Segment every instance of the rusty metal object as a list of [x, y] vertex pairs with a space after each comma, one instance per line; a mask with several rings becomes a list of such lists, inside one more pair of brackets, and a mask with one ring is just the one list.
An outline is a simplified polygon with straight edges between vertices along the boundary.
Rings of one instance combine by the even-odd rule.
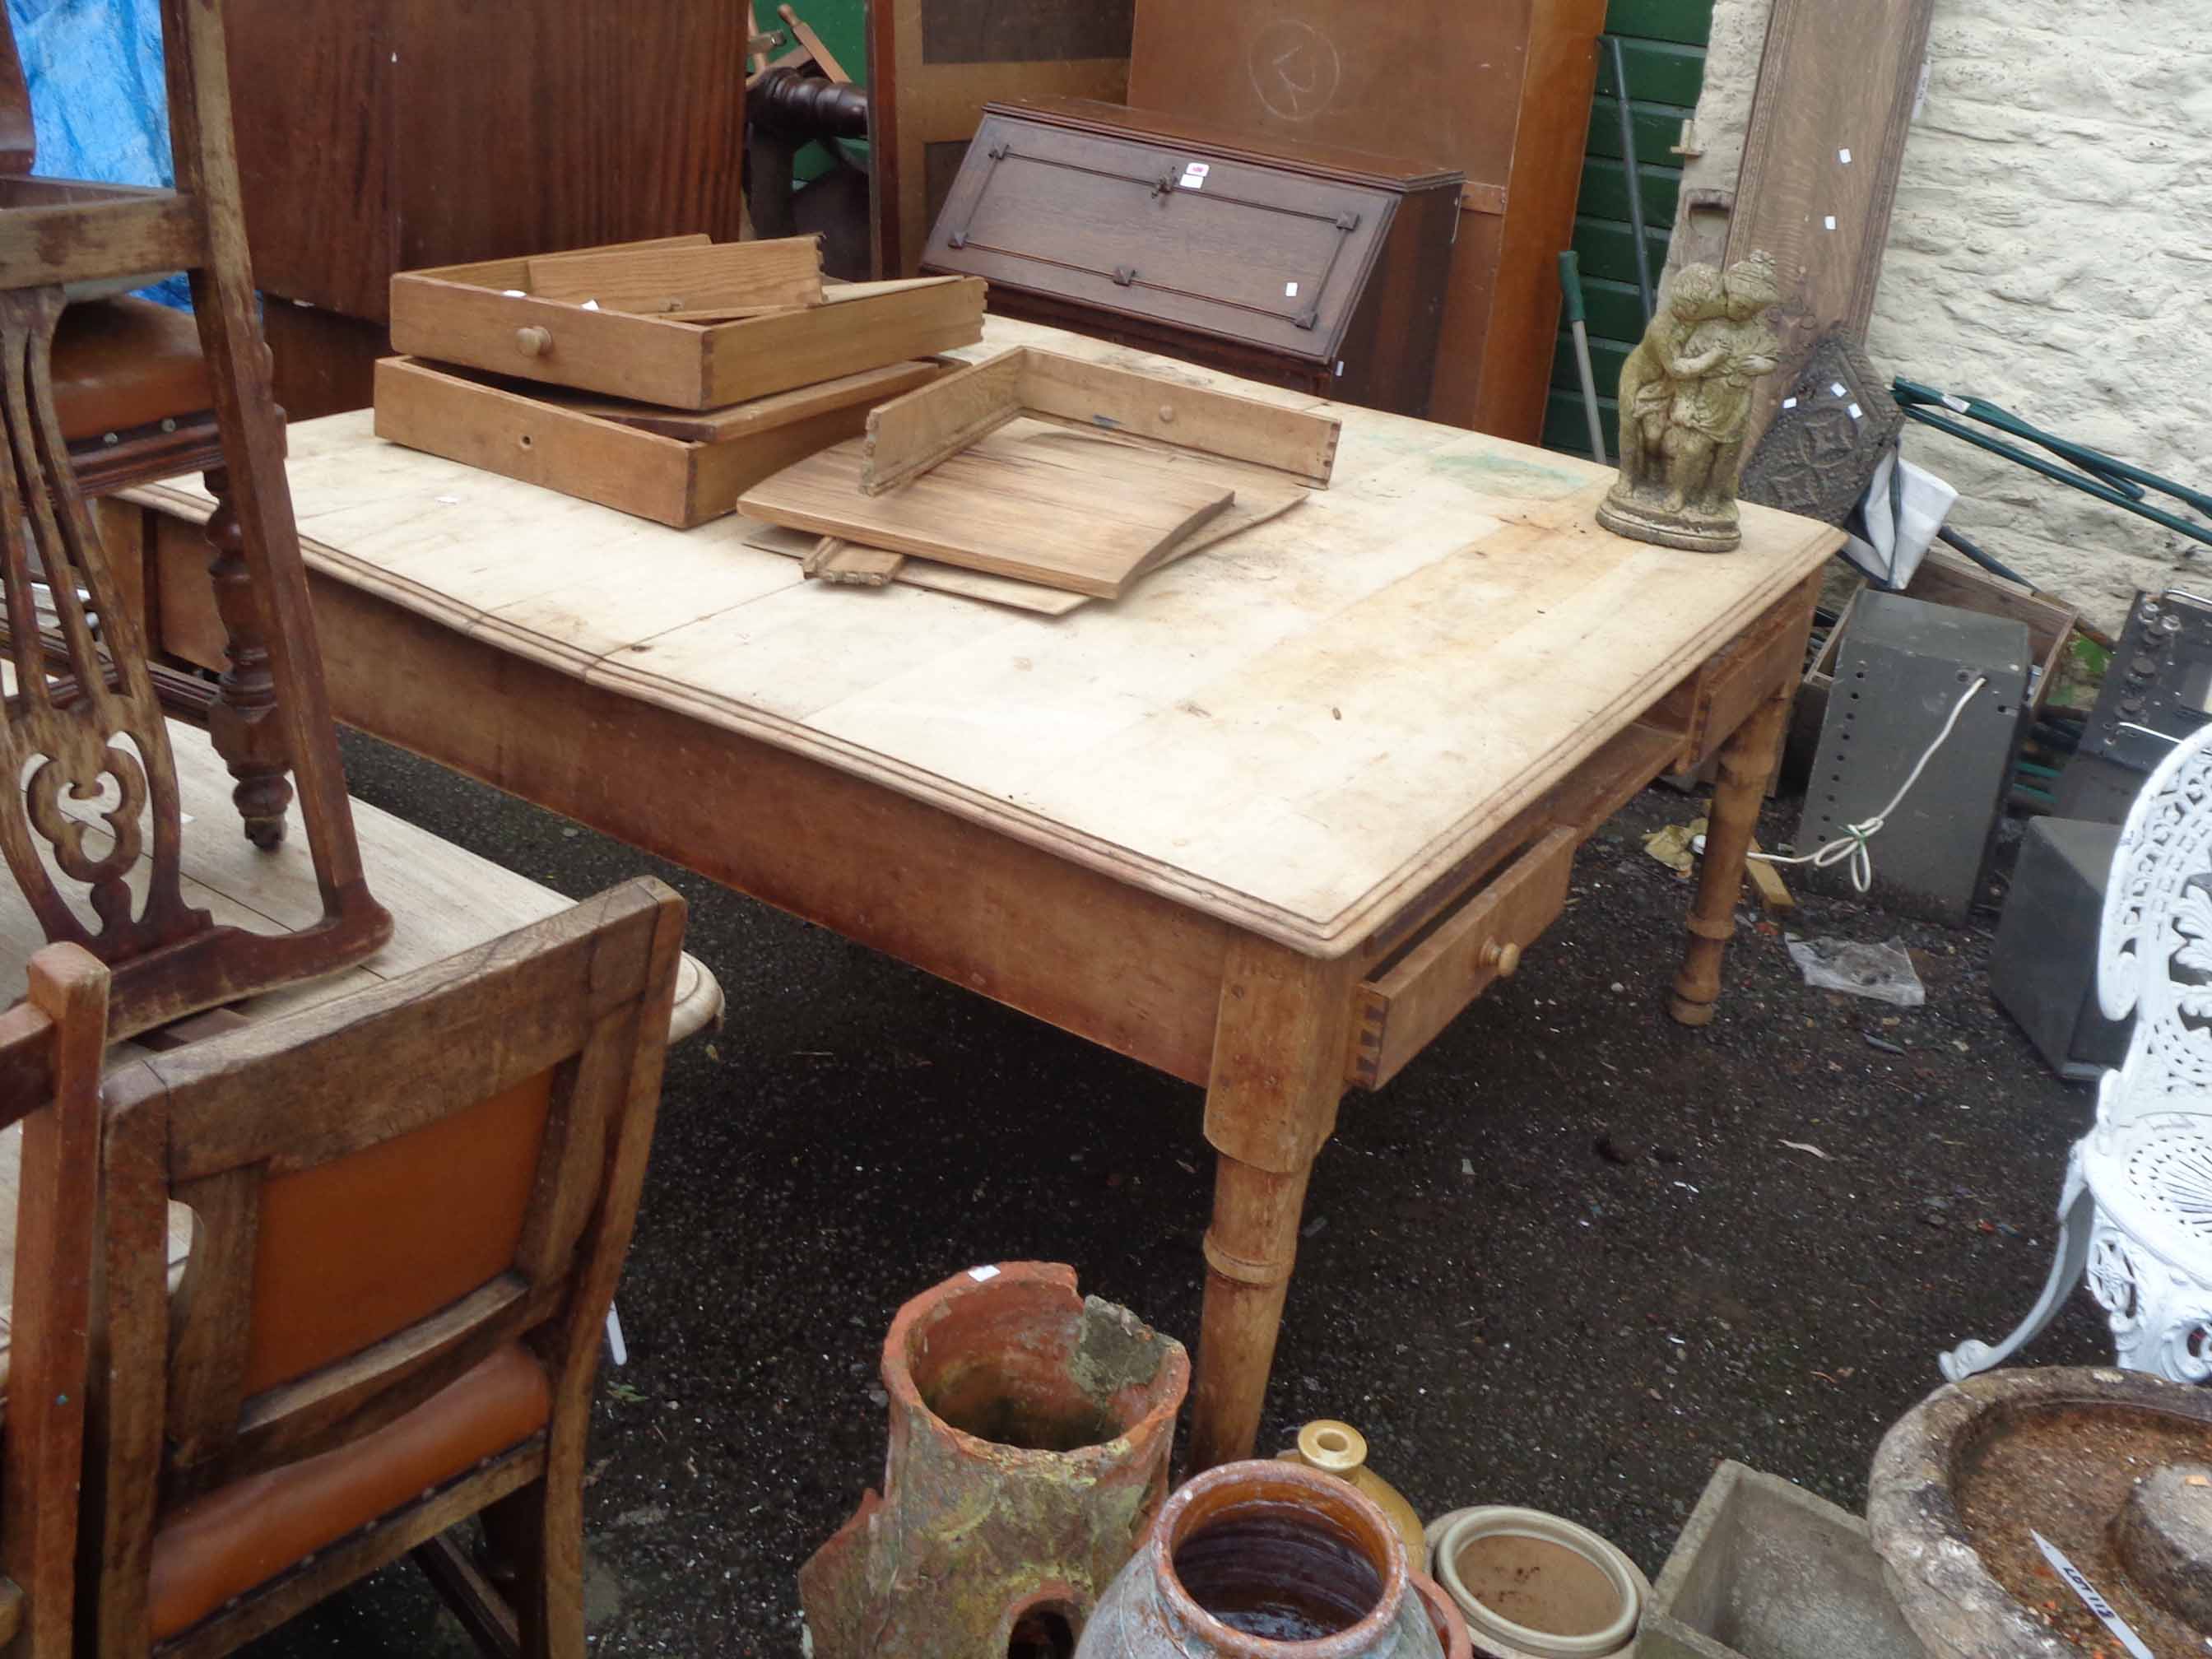
[[1455, 1632], [1447, 1606], [1425, 1598], [1408, 1567], [1405, 1544], [1380, 1508], [1356, 1487], [1322, 1471], [1276, 1460], [1220, 1465], [1188, 1482], [1168, 1499], [1141, 1548], [1103, 1596], [1076, 1651], [1079, 1659], [1439, 1659], [1468, 1652], [1463, 1626]]
[[890, 1446], [884, 1492], [866, 1492], [853, 1517], [799, 1570], [799, 1590], [815, 1659], [1003, 1659], [1011, 1653], [1066, 1659], [1103, 1590], [1143, 1538], [1165, 1493], [1174, 1425], [1188, 1383], [1186, 1350], [1118, 1306], [1077, 1295], [1074, 1270], [1060, 1264], [1007, 1263], [957, 1274], [902, 1306], [885, 1340], [881, 1373], [890, 1400]]

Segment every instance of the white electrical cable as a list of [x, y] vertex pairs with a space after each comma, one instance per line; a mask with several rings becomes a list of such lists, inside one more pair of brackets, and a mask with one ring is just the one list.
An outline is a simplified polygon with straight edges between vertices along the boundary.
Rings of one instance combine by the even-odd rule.
[[1897, 810], [1931, 760], [1953, 732], [1968, 703], [1988, 683], [1985, 677], [1978, 677], [1956, 702], [1942, 726], [1886, 806], [1878, 813], [1845, 827], [1845, 833], [1811, 854], [1793, 855], [1753, 853], [1749, 856], [1773, 864], [1808, 865], [1824, 869], [1849, 860], [1852, 884], [1863, 895], [1870, 890], [1873, 867], [1867, 843], [1885, 826], [1887, 817]]

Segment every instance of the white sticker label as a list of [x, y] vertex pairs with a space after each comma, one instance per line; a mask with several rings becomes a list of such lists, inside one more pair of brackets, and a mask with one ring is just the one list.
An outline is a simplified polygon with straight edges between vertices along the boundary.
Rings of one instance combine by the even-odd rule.
[[1343, 360], [1339, 360], [1336, 364], [1334, 372], [1337, 378], [1341, 378], [1345, 372], [1345, 364]]
[[1207, 164], [1198, 162], [1188, 164], [1180, 181], [1181, 188], [1191, 190], [1202, 190], [1210, 169]]
[[1798, 400], [1794, 397], [1790, 397], [1784, 399], [1780, 407], [1784, 410], [1790, 410], [1796, 407]]
[[1856, 422], [1863, 418], [1863, 411], [1861, 406], [1855, 402], [1849, 404], [1848, 412], [1850, 418]]
[[2072, 1562], [2038, 1532], [2031, 1528], [2031, 1536], [2055, 1572], [2073, 1589], [2077, 1595], [2136, 1659], [2155, 1659], [2150, 1650]]
[[1827, 231], [1833, 232], [1838, 228], [1838, 221], [1835, 216], [1826, 216], [1825, 222], [1825, 227]]
[[1831, 390], [1832, 395], [1840, 398], [1848, 396], [1848, 389], [1842, 382], [1832, 382]]
[[583, 302], [581, 308], [589, 311], [597, 311], [600, 309], [599, 302], [594, 298]]
[[1944, 393], [1942, 399], [1946, 407], [1959, 414], [1967, 414], [1971, 412], [1971, 405], [1967, 400], [1953, 394]]
[[1285, 297], [1297, 297], [1299, 291], [1299, 284], [1295, 282], [1285, 283]]
[[1203, 178], [1210, 173], [1210, 164], [1196, 161], [1186, 164], [1185, 171], [1187, 174]]
[[527, 297], [525, 290], [518, 289], [508, 289], [502, 291], [502, 296], [507, 297]]
[[1847, 166], [1850, 164], [1852, 158], [1851, 150], [1848, 148], [1843, 148], [1838, 150], [1838, 156], [1840, 163]]
[[1000, 1275], [1000, 1270], [997, 1266], [981, 1266], [968, 1269], [968, 1275], [974, 1280], [980, 1283], [988, 1281]]

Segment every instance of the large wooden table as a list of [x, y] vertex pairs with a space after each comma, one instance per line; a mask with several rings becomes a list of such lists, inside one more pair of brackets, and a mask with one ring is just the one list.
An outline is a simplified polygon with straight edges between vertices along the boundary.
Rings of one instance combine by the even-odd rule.
[[[1218, 1173], [1194, 1403], [1193, 1461], [1201, 1468], [1253, 1449], [1312, 1163], [1348, 1089], [1381, 1087], [1536, 939], [1562, 906], [1573, 848], [1656, 775], [1718, 754], [1720, 780], [1673, 1012], [1692, 1024], [1710, 1018], [1758, 802], [1801, 664], [1818, 568], [1841, 538], [1825, 526], [1747, 507], [1744, 548], [1719, 558], [1618, 539], [1590, 521], [1607, 477], [1587, 463], [1431, 424], [1346, 407], [1334, 485], [1284, 517], [1150, 578], [1126, 599], [1053, 621], [900, 586], [868, 592], [803, 582], [795, 562], [744, 546], [740, 520], [682, 533], [380, 442], [362, 412], [292, 428], [290, 469], [334, 703], [341, 719], [1199, 1085]], [[197, 493], [167, 486], [132, 495], [144, 517], [109, 517], [111, 535], [143, 538], [147, 607], [162, 648], [187, 660], [216, 661], [222, 638], [202, 604]], [[1313, 400], [994, 319], [978, 355], [1020, 343], [1138, 366], [1306, 408]]]

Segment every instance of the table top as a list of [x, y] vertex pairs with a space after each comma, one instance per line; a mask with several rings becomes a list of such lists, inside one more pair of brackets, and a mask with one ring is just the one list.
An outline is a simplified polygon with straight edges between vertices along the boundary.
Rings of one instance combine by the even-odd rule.
[[[1334, 483], [1290, 513], [1147, 578], [1123, 599], [1048, 619], [901, 585], [871, 590], [805, 581], [795, 561], [744, 545], [751, 524], [734, 516], [683, 532], [376, 440], [366, 410], [292, 427], [289, 473], [310, 567], [562, 672], [820, 759], [1316, 957], [1347, 952], [1818, 567], [1838, 539], [1827, 526], [1747, 505], [1742, 549], [1724, 557], [1656, 548], [1599, 530], [1591, 516], [1612, 473], [1579, 459], [1425, 422], [1319, 400], [1051, 330], [992, 318], [973, 357], [1026, 344], [1334, 415], [1344, 422]], [[177, 484], [155, 492], [170, 507], [193, 495]]]

